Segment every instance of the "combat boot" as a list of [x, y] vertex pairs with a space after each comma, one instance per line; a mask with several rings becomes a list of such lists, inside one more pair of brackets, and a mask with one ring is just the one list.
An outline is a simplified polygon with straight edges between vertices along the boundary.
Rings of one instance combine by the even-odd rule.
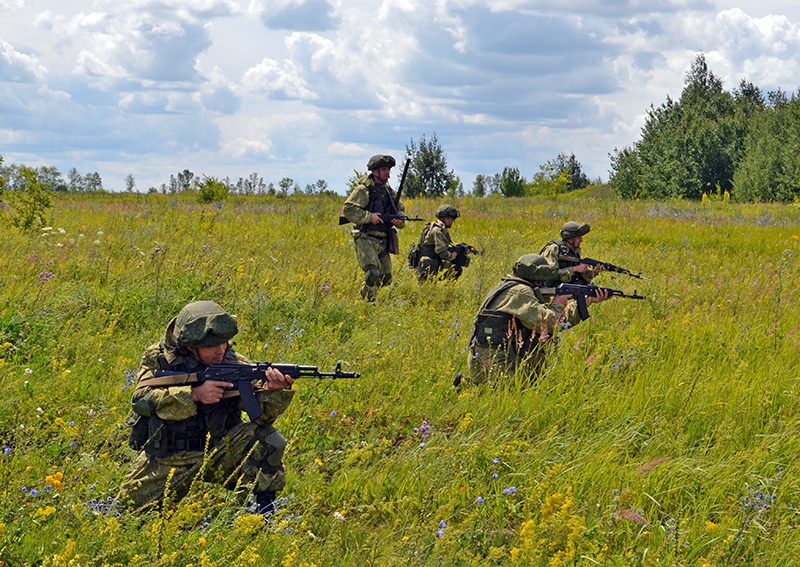
[[276, 492], [274, 491], [255, 492], [257, 507], [257, 513], [267, 516], [274, 514], [276, 510], [275, 505]]

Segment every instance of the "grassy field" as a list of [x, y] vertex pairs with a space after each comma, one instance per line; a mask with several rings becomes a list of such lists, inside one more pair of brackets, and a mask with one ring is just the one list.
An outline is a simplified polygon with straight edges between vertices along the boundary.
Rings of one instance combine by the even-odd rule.
[[[552, 199], [459, 198], [452, 202], [463, 212], [450, 233], [486, 252], [472, 261], [460, 281], [419, 286], [403, 255], [395, 257], [395, 281], [372, 306], [359, 300], [360, 275], [348, 229], [335, 223], [344, 198], [299, 196], [286, 198], [232, 197], [221, 205], [198, 205], [190, 195], [99, 195], [58, 197], [49, 229], [26, 235], [6, 226], [0, 254], [0, 441], [4, 449], [0, 459], [0, 559], [3, 565], [91, 566], [330, 565], [595, 565], [766, 566], [793, 565], [800, 554], [798, 499], [800, 320], [797, 284], [800, 274], [800, 223], [796, 206], [618, 201], [601, 188]], [[114, 498], [132, 457], [121, 423], [128, 412], [132, 377], [142, 353], [186, 302], [213, 299], [239, 317], [238, 350], [255, 360], [312, 364], [329, 371], [338, 360], [364, 376], [358, 380], [297, 382], [294, 403], [276, 424], [286, 437], [288, 482], [278, 515], [267, 523], [245, 511], [237, 495], [201, 484], [182, 502], [143, 518], [118, 513]], [[453, 376], [466, 370], [466, 349], [473, 315], [484, 296], [521, 254], [538, 251], [568, 219], [592, 223], [582, 253], [644, 273], [646, 282], [604, 273], [595, 280], [601, 285], [644, 293], [647, 301], [615, 300], [591, 307], [591, 319], [561, 334], [542, 378], [530, 389], [514, 383], [454, 389]], [[408, 213], [430, 218], [441, 201], [406, 201]], [[400, 234], [403, 253], [422, 227], [418, 222]]]

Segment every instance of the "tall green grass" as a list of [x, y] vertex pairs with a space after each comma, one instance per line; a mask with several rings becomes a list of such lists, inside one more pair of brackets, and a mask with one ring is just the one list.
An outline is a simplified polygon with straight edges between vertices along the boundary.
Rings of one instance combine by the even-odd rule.
[[[186, 195], [72, 195], [57, 198], [50, 229], [31, 236], [6, 228], [0, 254], [0, 426], [2, 493], [0, 512], [0, 559], [10, 565], [436, 565], [792, 565], [800, 553], [797, 506], [798, 402], [800, 229], [796, 206], [623, 201], [595, 188], [556, 199], [455, 199], [462, 214], [450, 233], [482, 250], [458, 281], [419, 285], [401, 256], [395, 258], [394, 282], [372, 306], [359, 300], [360, 275], [348, 229], [335, 224], [343, 199], [329, 197], [231, 198], [221, 205], [199, 205]], [[293, 404], [277, 425], [287, 438], [288, 484], [280, 513], [268, 523], [246, 513], [239, 496], [212, 486], [199, 486], [187, 499], [156, 516], [117, 515], [113, 499], [132, 457], [121, 423], [128, 411], [132, 374], [145, 347], [159, 338], [169, 320], [187, 301], [212, 298], [240, 318], [237, 349], [252, 359], [332, 366], [338, 361], [364, 375], [357, 381], [298, 381]], [[591, 307], [591, 319], [561, 334], [543, 376], [529, 389], [516, 381], [477, 388], [453, 388], [455, 374], [466, 371], [466, 350], [473, 315], [484, 296], [524, 253], [539, 251], [567, 219], [591, 222], [583, 254], [643, 272], [646, 282], [607, 273], [597, 277], [600, 284], [648, 295], [644, 302], [617, 299]], [[431, 218], [440, 200], [406, 202], [409, 213]], [[423, 224], [409, 225], [400, 236], [405, 251]]]

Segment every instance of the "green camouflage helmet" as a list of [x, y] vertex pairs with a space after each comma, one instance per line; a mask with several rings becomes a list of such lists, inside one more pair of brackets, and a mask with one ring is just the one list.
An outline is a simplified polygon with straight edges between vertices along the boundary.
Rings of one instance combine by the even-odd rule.
[[371, 157], [368, 162], [367, 169], [371, 171], [383, 167], [394, 167], [396, 164], [395, 158], [389, 155], [382, 155], [378, 154]]
[[542, 255], [536, 254], [526, 254], [519, 258], [515, 264], [513, 270], [513, 275], [531, 282], [542, 282], [558, 280], [557, 270], [549, 266], [546, 260]]
[[562, 240], [568, 240], [575, 237], [587, 234], [590, 230], [590, 225], [587, 223], [580, 223], [573, 221], [571, 221], [564, 224], [561, 229], [560, 234]]
[[457, 219], [460, 215], [459, 211], [451, 205], [441, 205], [436, 211], [436, 217], [441, 218], [447, 216]]
[[195, 348], [216, 346], [228, 341], [238, 333], [237, 321], [215, 302], [211, 301], [198, 301], [186, 305], [180, 312], [176, 318], [174, 331], [176, 340], [179, 347], [190, 347]]

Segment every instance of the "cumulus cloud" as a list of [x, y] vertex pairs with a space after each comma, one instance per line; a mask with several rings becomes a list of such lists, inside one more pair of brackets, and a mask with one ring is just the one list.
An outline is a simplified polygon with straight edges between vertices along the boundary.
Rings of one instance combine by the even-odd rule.
[[[789, 7], [768, 17], [762, 2], [725, 0], [574, 0], [446, 0], [194, 0], [132, 0], [123, 4], [109, 0], [84, 0], [71, 2], [0, 0], [0, 110], [6, 139], [30, 140], [30, 149], [63, 159], [65, 146], [74, 150], [73, 156], [112, 157], [116, 150], [145, 167], [162, 167], [175, 161], [159, 155], [180, 156], [183, 164], [195, 160], [212, 176], [231, 164], [269, 164], [272, 175], [321, 178], [348, 174], [378, 150], [401, 153], [409, 139], [436, 132], [459, 176], [490, 174], [515, 163], [529, 176], [560, 151], [573, 151], [591, 176], [606, 174], [610, 150], [634, 142], [648, 106], [680, 95], [691, 62], [700, 51], [730, 90], [743, 77], [763, 88], [795, 91], [800, 49], [800, 10]], [[332, 158], [320, 165], [320, 154]]]
[[47, 72], [36, 56], [23, 53], [17, 51], [8, 43], [0, 39], [0, 80], [10, 82], [16, 82], [25, 83], [41, 81], [46, 78]]
[[287, 60], [280, 62], [266, 57], [257, 65], [247, 70], [242, 78], [241, 85], [245, 91], [255, 94], [265, 94], [276, 99], [296, 99], [307, 100], [318, 99], [319, 95], [309, 89], [298, 66], [293, 61]]

